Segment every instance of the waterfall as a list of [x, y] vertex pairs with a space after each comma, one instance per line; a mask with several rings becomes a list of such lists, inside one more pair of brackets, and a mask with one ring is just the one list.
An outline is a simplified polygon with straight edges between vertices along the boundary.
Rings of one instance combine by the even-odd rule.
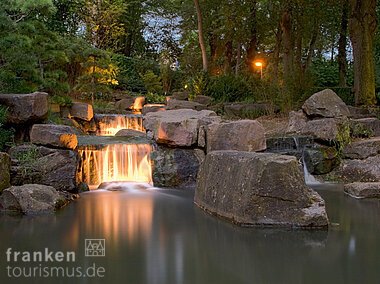
[[308, 170], [307, 167], [304, 157], [304, 153], [305, 147], [300, 148], [299, 138], [297, 137], [293, 137], [294, 143], [296, 147], [296, 150], [301, 151], [302, 158], [302, 162], [304, 174], [304, 177], [306, 185], [311, 186], [321, 184]]
[[119, 130], [124, 129], [131, 129], [140, 131], [144, 132], [145, 130], [143, 126], [143, 120], [142, 115], [130, 114], [132, 115], [96, 115], [96, 119], [98, 130], [97, 135], [104, 136], [114, 136]]
[[128, 181], [148, 183], [152, 184], [152, 173], [150, 155], [152, 148], [150, 144], [114, 144], [100, 147], [94, 146], [84, 146], [78, 151], [81, 158], [81, 163], [79, 171], [79, 176], [82, 182], [86, 183], [92, 188], [97, 188], [102, 182], [124, 181]]

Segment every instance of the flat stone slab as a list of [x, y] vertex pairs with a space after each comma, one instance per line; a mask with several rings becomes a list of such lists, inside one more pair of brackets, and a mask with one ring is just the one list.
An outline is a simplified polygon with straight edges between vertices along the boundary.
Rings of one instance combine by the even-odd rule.
[[374, 137], [374, 138], [355, 141], [350, 144], [344, 148], [343, 152], [344, 158], [349, 159], [366, 159], [366, 158], [380, 154], [380, 137]]
[[201, 208], [211, 213], [243, 226], [259, 226], [301, 228], [327, 228], [328, 222], [324, 200], [314, 191], [305, 184], [303, 174], [295, 157], [268, 153], [241, 152], [235, 151], [215, 151], [208, 154], [199, 171], [194, 203]]
[[361, 199], [368, 198], [380, 198], [380, 182], [369, 182], [365, 183], [357, 182], [356, 183], [352, 183], [344, 185], [344, 192], [349, 195], [355, 198]]
[[69, 126], [62, 125], [44, 124], [35, 124], [32, 128], [30, 136], [30, 139], [32, 143], [46, 146], [50, 146], [69, 149], [75, 149], [78, 143], [75, 129]]

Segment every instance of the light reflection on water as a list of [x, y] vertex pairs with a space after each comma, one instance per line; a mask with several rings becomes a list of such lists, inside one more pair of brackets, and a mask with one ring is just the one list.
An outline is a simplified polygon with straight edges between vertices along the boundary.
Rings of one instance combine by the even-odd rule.
[[[0, 251], [3, 256], [7, 246], [20, 250], [39, 250], [45, 247], [58, 250], [76, 250], [79, 264], [89, 263], [89, 259], [83, 256], [84, 238], [106, 238], [106, 257], [90, 260], [106, 267], [107, 279], [90, 280], [92, 283], [303, 283], [377, 283], [380, 276], [380, 201], [354, 200], [343, 195], [340, 189], [319, 188], [319, 192], [326, 200], [330, 221], [335, 224], [328, 232], [320, 231], [316, 232], [260, 229], [245, 229], [234, 226], [206, 214], [192, 205], [193, 191], [166, 190], [150, 188], [144, 186], [115, 191], [100, 191], [83, 194], [82, 198], [54, 216], [27, 217], [21, 218], [2, 216], [0, 222]], [[62, 279], [57, 283], [90, 283], [83, 280]], [[5, 273], [1, 270], [0, 283], [7, 283]], [[4, 267], [5, 258], [1, 257], [1, 267]], [[41, 283], [41, 279], [34, 281]]]

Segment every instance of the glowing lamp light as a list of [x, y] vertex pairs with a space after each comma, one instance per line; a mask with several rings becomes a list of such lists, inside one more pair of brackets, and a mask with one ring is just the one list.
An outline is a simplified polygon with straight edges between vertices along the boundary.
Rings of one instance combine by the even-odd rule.
[[256, 67], [260, 68], [260, 77], [262, 80], [263, 76], [263, 65], [264, 65], [262, 61], [258, 60], [253, 62]]

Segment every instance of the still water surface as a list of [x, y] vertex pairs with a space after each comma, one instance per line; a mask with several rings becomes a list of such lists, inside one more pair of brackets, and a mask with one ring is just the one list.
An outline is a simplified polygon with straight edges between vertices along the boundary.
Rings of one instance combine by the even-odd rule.
[[[137, 188], [118, 191], [97, 191], [84, 194], [80, 199], [55, 215], [50, 216], [18, 217], [0, 216], [0, 241], [1, 265], [0, 283], [150, 283], [154, 284], [177, 283], [293, 283], [380, 283], [380, 200], [355, 200], [344, 195], [341, 189], [332, 187], [318, 189], [319, 193], [325, 198], [329, 217], [333, 224], [328, 232], [296, 231], [240, 228], [208, 215], [193, 205], [193, 191]], [[106, 272], [104, 278], [58, 278], [10, 279], [7, 275], [7, 261], [5, 251], [10, 247], [15, 251], [41, 251], [46, 247], [53, 251], [76, 251], [76, 261], [68, 266], [103, 266]], [[106, 239], [106, 257], [85, 257], [84, 244], [86, 239]], [[50, 266], [67, 265], [64, 263], [26, 263], [10, 263], [15, 266]]]

